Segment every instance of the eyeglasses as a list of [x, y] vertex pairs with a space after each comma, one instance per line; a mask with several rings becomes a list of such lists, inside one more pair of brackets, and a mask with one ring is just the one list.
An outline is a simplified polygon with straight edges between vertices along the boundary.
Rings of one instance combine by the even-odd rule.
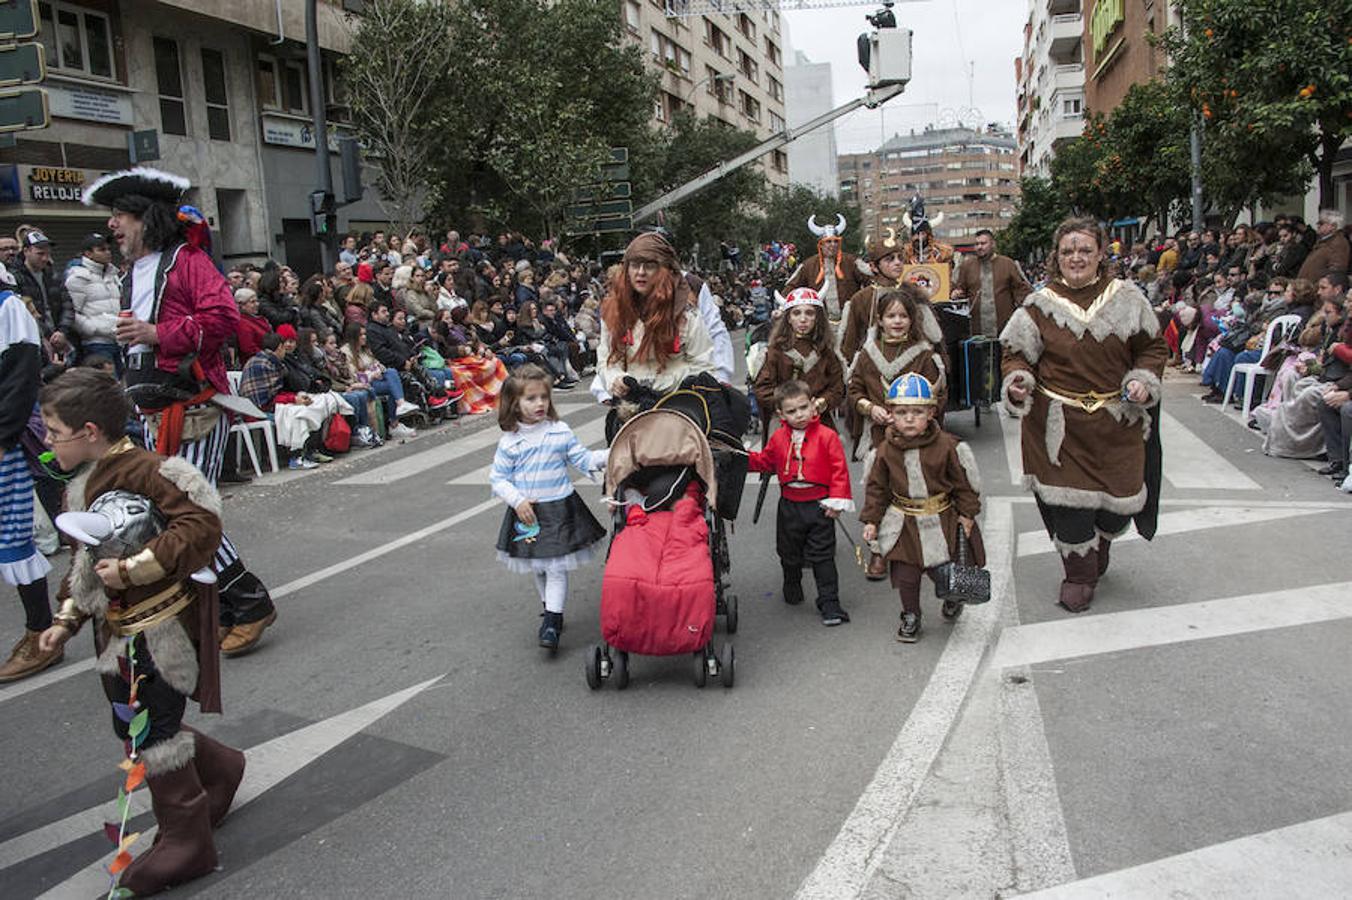
[[632, 261], [627, 264], [629, 270], [646, 274], [655, 274], [660, 267], [660, 264], [654, 261]]

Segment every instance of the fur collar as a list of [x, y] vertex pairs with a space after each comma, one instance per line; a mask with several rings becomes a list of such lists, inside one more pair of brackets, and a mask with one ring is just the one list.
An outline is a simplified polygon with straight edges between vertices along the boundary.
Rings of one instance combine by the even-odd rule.
[[1152, 338], [1159, 334], [1159, 323], [1147, 300], [1138, 288], [1130, 282], [1113, 278], [1086, 310], [1046, 287], [1030, 294], [1023, 305], [1035, 307], [1059, 326], [1068, 330], [1079, 340], [1087, 332], [1096, 340], [1101, 342], [1110, 336], [1115, 336], [1125, 342], [1135, 334], [1143, 332]]
[[797, 349], [792, 347], [784, 352], [785, 356], [789, 358], [800, 372], [805, 375], [816, 367], [820, 360], [820, 356], [815, 349], [811, 351], [805, 356]]
[[933, 352], [933, 346], [927, 341], [920, 341], [905, 349], [892, 361], [887, 361], [877, 340], [869, 340], [863, 348], [875, 365], [886, 387], [905, 370], [905, 367], [926, 352]]

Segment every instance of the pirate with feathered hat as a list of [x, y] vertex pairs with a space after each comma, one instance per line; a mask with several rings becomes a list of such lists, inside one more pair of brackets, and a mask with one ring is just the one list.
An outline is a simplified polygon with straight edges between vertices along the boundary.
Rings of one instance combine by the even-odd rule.
[[[239, 314], [228, 283], [204, 248], [209, 245], [204, 217], [198, 210], [181, 204], [191, 182], [180, 176], [145, 166], [103, 175], [84, 191], [84, 205], [110, 207], [109, 232], [131, 265], [122, 285], [121, 311], [116, 326], [116, 338], [125, 349], [127, 392], [141, 417], [148, 447], [167, 457], [181, 456], [202, 471], [214, 487], [225, 453], [232, 411], [249, 414], [248, 405], [231, 394], [221, 350], [236, 330]], [[223, 535], [213, 566], [219, 578], [221, 652], [230, 656], [252, 649], [277, 614], [265, 585], [245, 567], [230, 539]]]
[[784, 288], [786, 292], [802, 287], [812, 288], [823, 301], [832, 332], [838, 336], [845, 305], [860, 288], [869, 283], [871, 273], [866, 264], [853, 255], [843, 252], [842, 238], [847, 226], [844, 216], [838, 213], [836, 223], [823, 226], [817, 224], [815, 215], [808, 217], [807, 226], [818, 238], [818, 253], [808, 258], [793, 272]]

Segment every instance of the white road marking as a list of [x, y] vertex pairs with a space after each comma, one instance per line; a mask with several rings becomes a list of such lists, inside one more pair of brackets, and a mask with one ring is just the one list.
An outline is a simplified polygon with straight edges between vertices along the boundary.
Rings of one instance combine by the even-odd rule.
[[1264, 593], [1016, 626], [1002, 632], [991, 665], [997, 669], [1256, 632], [1352, 617], [1352, 582], [1340, 582]]
[[[1022, 466], [1021, 435], [1022, 419], [1011, 416], [1005, 413], [1001, 407], [994, 416], [998, 421], [1002, 436], [1006, 461], [1011, 485], [1022, 485], [1024, 472]], [[996, 411], [998, 407], [992, 407], [992, 412]]]
[[[247, 765], [245, 776], [232, 806], [232, 811], [236, 811], [442, 679], [442, 675], [335, 716], [278, 737], [246, 751]], [[108, 891], [109, 877], [104, 867], [109, 859], [102, 858], [40, 896], [49, 900], [92, 897]], [[62, 835], [80, 828], [75, 837], [101, 832], [115, 803], [89, 809], [56, 823], [0, 845], [0, 853], [6, 853], [11, 845], [44, 831], [59, 828]], [[72, 839], [68, 837], [56, 843], [51, 843], [12, 861], [8, 854], [0, 856], [0, 869], [60, 846]], [[147, 790], [132, 795], [138, 805], [137, 814], [149, 808]], [[142, 833], [138, 846], [148, 848], [157, 829], [152, 827]]]
[[[604, 439], [605, 427], [605, 418], [601, 417], [574, 428], [575, 434], [582, 443], [597, 450]], [[486, 485], [490, 483], [490, 476], [492, 467], [491, 463], [446, 482], [450, 486], [463, 486]], [[570, 468], [575, 482], [590, 483], [590, 479]], [[494, 430], [492, 443], [496, 444], [502, 432]]]
[[[390, 463], [335, 481], [336, 486], [364, 486], [389, 484], [447, 464], [476, 451], [495, 446], [502, 433], [498, 428], [491, 426], [465, 436], [455, 437], [453, 432], [446, 434], [446, 440], [427, 450], [412, 454]], [[579, 404], [560, 404], [557, 408], [562, 416], [589, 409], [601, 409], [596, 403]]]
[[1181, 898], [1222, 897], [1311, 898], [1347, 896], [1352, 879], [1352, 813], [1342, 813], [1205, 847], [1145, 864], [1023, 895], [1038, 900], [1155, 900], [1162, 897]]
[[[1208, 506], [1199, 509], [1162, 513], [1158, 519], [1157, 537], [1208, 529], [1250, 525], [1295, 517], [1311, 515], [1315, 512], [1307, 509], [1271, 507], [1263, 508], [1241, 508]], [[1018, 534], [1017, 554], [1020, 558], [1054, 551], [1054, 546], [1043, 529]], [[1114, 544], [1142, 539], [1134, 530], [1117, 539]]]
[[1180, 489], [1242, 490], [1262, 490], [1261, 486], [1246, 475], [1167, 412], [1160, 411], [1158, 418], [1163, 449], [1164, 475], [1173, 486]]
[[58, 666], [0, 689], [0, 703], [13, 699], [33, 691], [61, 681], [73, 676], [94, 669], [95, 657], [90, 657], [71, 663]]
[[795, 894], [798, 900], [813, 898], [852, 898], [860, 896], [880, 862], [887, 847], [926, 778], [958, 714], [991, 637], [1009, 602], [1008, 588], [1012, 571], [1012, 516], [1010, 504], [994, 501], [989, 506], [983, 526], [993, 577], [993, 601], [983, 607], [971, 607], [954, 628], [927, 685], [888, 752], [834, 840]]

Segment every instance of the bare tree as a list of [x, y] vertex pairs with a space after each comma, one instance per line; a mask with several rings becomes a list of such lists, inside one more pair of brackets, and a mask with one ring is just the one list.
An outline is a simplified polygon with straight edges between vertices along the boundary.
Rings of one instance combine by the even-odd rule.
[[344, 87], [351, 110], [353, 128], [366, 156], [376, 170], [381, 207], [401, 234], [421, 218], [433, 155], [437, 150], [436, 106], [447, 97], [448, 61], [453, 51], [449, 4], [444, 0], [366, 0], [362, 15], [347, 17], [353, 28], [351, 49], [341, 65]]

